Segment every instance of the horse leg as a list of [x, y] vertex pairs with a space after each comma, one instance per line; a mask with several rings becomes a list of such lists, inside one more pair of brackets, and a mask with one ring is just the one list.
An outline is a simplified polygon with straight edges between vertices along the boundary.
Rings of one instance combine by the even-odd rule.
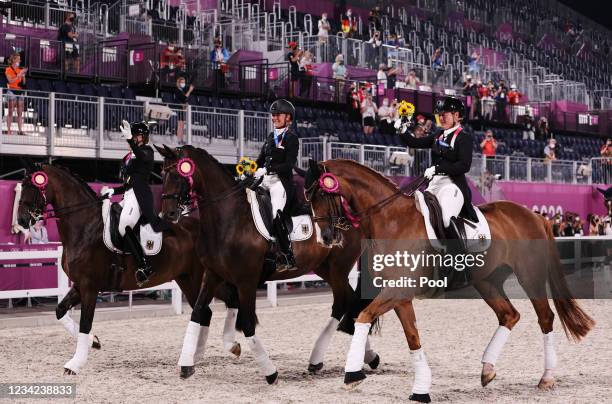
[[195, 373], [194, 367], [195, 361], [195, 357], [203, 354], [209, 331], [210, 320], [212, 316], [212, 312], [209, 305], [214, 295], [214, 291], [219, 281], [218, 277], [210, 272], [205, 275], [199, 295], [191, 315], [191, 319], [188, 324], [184, 339], [182, 348], [178, 363], [180, 367], [180, 377], [184, 379], [189, 377]]
[[366, 376], [362, 369], [364, 363], [367, 340], [372, 322], [391, 309], [397, 304], [397, 300], [385, 298], [385, 290], [383, 290], [365, 309], [361, 311], [355, 323], [355, 330], [351, 342], [345, 366], [345, 374], [344, 381], [346, 389], [351, 389], [355, 387], [364, 380]]
[[542, 298], [537, 299], [533, 298], [531, 301], [538, 317], [538, 322], [543, 333], [544, 351], [544, 372], [537, 387], [542, 390], [548, 390], [554, 387], [555, 383], [554, 373], [557, 363], [557, 356], [555, 350], [553, 328], [554, 314], [549, 305], [548, 299]]
[[91, 330], [95, 309], [98, 290], [90, 288], [86, 285], [80, 284], [81, 308], [81, 314], [79, 328], [79, 332], [77, 336], [77, 344], [74, 356], [64, 366], [64, 374], [73, 375], [78, 374], [86, 363], [91, 343], [89, 334]]
[[[70, 309], [80, 303], [80, 296], [78, 290], [73, 286], [59, 304], [56, 308], [56, 318], [64, 327], [69, 334], [76, 340], [78, 336], [78, 328], [77, 324], [70, 316], [68, 312]], [[100, 349], [101, 345], [98, 337], [94, 335], [90, 335], [91, 343], [91, 347], [95, 349]]]
[[261, 372], [265, 377], [268, 384], [276, 384], [278, 380], [278, 373], [276, 367], [270, 359], [263, 345], [259, 339], [255, 334], [256, 321], [255, 304], [255, 287], [251, 287], [247, 286], [238, 290], [240, 305], [239, 309], [241, 322], [240, 324], [247, 341], [247, 345], [254, 355]]
[[239, 303], [237, 289], [232, 285], [224, 281], [217, 289], [215, 296], [225, 302], [227, 309], [226, 317], [224, 324], [222, 342], [223, 340], [224, 349], [239, 358], [241, 354], [241, 345], [236, 340], [236, 325]]
[[416, 317], [411, 299], [403, 302], [394, 309], [402, 325], [409, 347], [414, 369], [414, 382], [409, 400], [418, 402], [429, 403], [431, 399], [429, 394], [431, 386], [432, 375], [423, 348], [421, 347], [419, 334], [416, 324]]
[[487, 280], [481, 280], [474, 285], [479, 293], [495, 313], [498, 319], [499, 325], [483, 354], [482, 361], [483, 366], [481, 376], [481, 383], [483, 387], [490, 383], [496, 377], [495, 366], [497, 360], [510, 334], [512, 329], [520, 319], [520, 315], [511, 303], [505, 294], [502, 285], [498, 282], [494, 283]]

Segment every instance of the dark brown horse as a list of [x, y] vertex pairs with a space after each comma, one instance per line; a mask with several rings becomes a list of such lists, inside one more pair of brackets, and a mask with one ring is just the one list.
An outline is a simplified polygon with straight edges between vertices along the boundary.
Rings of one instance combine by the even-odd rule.
[[[483, 356], [482, 385], [488, 384], [495, 376], [495, 362], [510, 332], [519, 320], [519, 314], [505, 294], [503, 284], [508, 275], [513, 271], [524, 292], [529, 296], [536, 312], [544, 340], [545, 370], [538, 386], [542, 389], [551, 388], [555, 382], [553, 374], [556, 363], [552, 334], [554, 315], [547, 298], [546, 283], [550, 286], [554, 303], [562, 325], [568, 336], [578, 340], [585, 336], [594, 325], [594, 321], [580, 308], [568, 289], [550, 226], [544, 218], [515, 203], [504, 201], [480, 206], [490, 226], [492, 243], [487, 253], [484, 266], [470, 273], [473, 286], [493, 310], [499, 321], [499, 326]], [[406, 240], [405, 245], [418, 245], [420, 249], [430, 247], [422, 215], [417, 211], [414, 199], [402, 194], [395, 185], [378, 173], [353, 161], [333, 160], [320, 163], [310, 174], [313, 179], [319, 178], [323, 172], [333, 174], [339, 187], [337, 193], [326, 192], [326, 184], [315, 180], [308, 184], [312, 206], [322, 238], [320, 242], [330, 247], [341, 231], [332, 226], [338, 215], [359, 215], [363, 237], [374, 240]], [[398, 314], [413, 358], [415, 378], [410, 400], [430, 402], [431, 372], [421, 346], [412, 303], [413, 297], [427, 292], [427, 285], [412, 287], [408, 286], [397, 288], [388, 282], [376, 297], [358, 316], [345, 370], [345, 384], [350, 388], [366, 378], [361, 369], [364, 340], [372, 321], [393, 308]], [[417, 279], [423, 276], [431, 280], [433, 267], [421, 266], [414, 272], [401, 273]], [[395, 279], [389, 270], [380, 272], [383, 280]], [[341, 196], [349, 205], [342, 208]], [[498, 268], [511, 270], [500, 275]], [[330, 185], [334, 183], [333, 176]]]
[[[18, 213], [19, 224], [25, 229], [42, 217], [47, 205], [51, 205], [58, 222], [58, 228], [63, 247], [62, 267], [74, 285], [56, 308], [57, 318], [77, 341], [76, 355], [64, 366], [66, 374], [77, 374], [87, 361], [89, 347], [100, 348], [97, 339], [89, 335], [92, 325], [98, 292], [103, 291], [132, 290], [138, 289], [134, 277], [135, 265], [131, 256], [119, 256], [105, 248], [102, 237], [103, 224], [101, 214], [101, 200], [87, 184], [64, 168], [48, 165], [36, 167], [31, 164], [23, 181]], [[196, 255], [194, 245], [200, 235], [197, 221], [188, 219], [175, 226], [164, 237], [162, 251], [151, 259], [155, 272], [147, 286], [154, 286], [175, 280], [182, 290], [191, 306], [195, 304], [205, 268]], [[235, 290], [227, 284], [216, 291], [217, 297], [227, 302], [231, 313], [235, 315], [237, 300]], [[80, 303], [82, 307], [79, 326], [68, 315], [68, 310]], [[223, 340], [233, 339], [235, 319], [228, 318], [231, 325]], [[241, 353], [239, 345], [225, 347], [237, 356]], [[207, 326], [210, 319], [202, 318], [201, 327]]]
[[[163, 202], [162, 211], [166, 216], [176, 219], [182, 208], [180, 201], [185, 200], [190, 193], [197, 194], [202, 236], [198, 245], [198, 250], [210, 271], [206, 273], [206, 278], [187, 329], [180, 364], [182, 377], [189, 377], [194, 371], [192, 356], [195, 342], [201, 336], [193, 324], [200, 322], [200, 316], [210, 312], [208, 306], [212, 298], [212, 291], [221, 281], [227, 281], [238, 289], [240, 318], [237, 324], [243, 332], [262, 372], [269, 384], [276, 383], [278, 374], [261, 343], [255, 335], [256, 318], [255, 311], [256, 290], [262, 280], [265, 258], [270, 245], [258, 232], [254, 224], [244, 189], [235, 180], [228, 170], [204, 150], [186, 146], [177, 149], [157, 148], [164, 158]], [[355, 229], [346, 233], [344, 248], [325, 248], [318, 245], [314, 236], [305, 241], [293, 243], [299, 270], [275, 274], [266, 280], [276, 280], [293, 278], [313, 271], [329, 283], [333, 292], [332, 317], [316, 343], [311, 356], [309, 370], [316, 371], [322, 367], [323, 353], [329, 342], [330, 336], [347, 310], [354, 293], [348, 282], [348, 274], [361, 253], [360, 236]], [[193, 163], [195, 169], [188, 179], [178, 173], [177, 166], [182, 166], [185, 161]], [[378, 356], [371, 350], [365, 355], [365, 362], [376, 368], [379, 361]]]

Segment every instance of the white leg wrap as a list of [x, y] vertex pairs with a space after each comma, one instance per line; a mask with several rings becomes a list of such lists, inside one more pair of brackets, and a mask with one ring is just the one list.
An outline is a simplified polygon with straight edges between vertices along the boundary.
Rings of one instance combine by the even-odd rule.
[[69, 334], [74, 338], [77, 338], [79, 330], [79, 326], [78, 325], [69, 315], [69, 313], [66, 313], [62, 318], [58, 320], [64, 327]]
[[209, 327], [207, 326], [200, 326], [200, 331], [194, 356], [194, 364], [201, 359], [205, 351], [206, 344], [209, 333]]
[[261, 342], [258, 337], [254, 335], [254, 336], [246, 338], [248, 347], [252, 351], [255, 356], [256, 361], [259, 366], [261, 371], [264, 376], [269, 376], [275, 373], [277, 370], [275, 366], [269, 358], [267, 353]]
[[197, 322], [190, 321], [188, 324], [183, 343], [181, 354], [179, 358], [178, 365], [181, 366], [194, 366], [194, 358], [197, 348], [201, 328], [208, 328], [206, 327], [201, 327]]
[[309, 363], [315, 365], [322, 363], [324, 358], [324, 355], [328, 347], [331, 340], [333, 334], [337, 328], [339, 321], [332, 316], [328, 321], [326, 325], [317, 339], [314, 346], [310, 356]]
[[225, 351], [230, 351], [233, 347], [236, 342], [236, 325], [237, 315], [238, 309], [232, 308], [228, 308], [224, 325], [223, 334], [223, 343]]
[[544, 348], [544, 366], [545, 370], [543, 378], [548, 379], [553, 377], [553, 372], [557, 365], [557, 357], [554, 344], [554, 335], [552, 331], [547, 334], [543, 334]]
[[91, 345], [90, 340], [89, 334], [79, 333], [77, 337], [77, 345], [75, 353], [72, 359], [67, 362], [64, 366], [64, 368], [68, 369], [78, 374], [87, 361], [89, 349]]
[[495, 332], [484, 353], [482, 359], [482, 363], [489, 363], [495, 365], [503, 347], [507, 340], [511, 332], [507, 327], [503, 326], [499, 326]]
[[412, 390], [412, 393], [419, 394], [428, 394], [430, 391], [431, 383], [432, 379], [431, 370], [428, 364], [423, 348], [414, 351], [410, 351], [411, 356], [413, 363], [415, 375], [414, 376], [414, 382]]
[[347, 357], [345, 368], [345, 372], [356, 372], [361, 370], [364, 362], [365, 350], [368, 335], [371, 325], [370, 323], [355, 323], [355, 329]]
[[370, 341], [369, 336], [366, 341], [365, 349], [364, 362], [368, 364], [375, 359], [377, 355], [375, 351], [371, 349], [370, 345]]

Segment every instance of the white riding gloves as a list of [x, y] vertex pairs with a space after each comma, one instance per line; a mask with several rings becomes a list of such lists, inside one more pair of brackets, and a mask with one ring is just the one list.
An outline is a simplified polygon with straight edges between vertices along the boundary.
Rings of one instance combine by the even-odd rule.
[[121, 133], [122, 138], [128, 140], [132, 138], [131, 127], [129, 122], [125, 120], [122, 120], [122, 123], [120, 127]]
[[407, 123], [403, 123], [401, 118], [399, 118], [395, 120], [394, 127], [397, 130], [401, 130], [399, 131], [403, 134], [407, 131], [408, 127], [408, 125]]
[[264, 167], [257, 169], [254, 174], [254, 178], [259, 178], [266, 174], [267, 173], [267, 169]]
[[424, 177], [428, 179], [429, 180], [431, 180], [436, 173], [436, 169], [435, 166], [430, 166], [432, 167], [427, 168], [424, 173]]
[[101, 189], [100, 194], [100, 195], [105, 197], [108, 198], [112, 197], [113, 193], [114, 195], [114, 190], [111, 188], [105, 186]]

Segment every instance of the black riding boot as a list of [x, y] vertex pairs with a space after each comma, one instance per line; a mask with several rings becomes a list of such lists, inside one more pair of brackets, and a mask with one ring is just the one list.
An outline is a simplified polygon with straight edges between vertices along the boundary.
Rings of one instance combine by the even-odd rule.
[[284, 221], [284, 217], [282, 212], [279, 209], [273, 222], [275, 234], [278, 246], [278, 250], [276, 264], [277, 271], [281, 272], [292, 268], [296, 266], [295, 260], [288, 230]]
[[138, 286], [141, 287], [147, 282], [152, 273], [152, 269], [144, 253], [140, 244], [137, 239], [133, 229], [127, 226], [124, 238], [124, 244], [135, 259], [137, 265], [137, 269], [135, 275], [136, 281]]
[[[460, 254], [464, 254], [467, 252], [465, 242], [465, 233], [463, 230], [463, 224], [455, 217], [451, 217], [449, 227], [445, 228], [446, 236], [446, 253], [453, 256]], [[447, 290], [461, 289], [469, 284], [470, 277], [468, 268], [466, 268], [462, 271], [458, 271], [453, 267], [446, 267], [445, 270], [448, 281]]]

